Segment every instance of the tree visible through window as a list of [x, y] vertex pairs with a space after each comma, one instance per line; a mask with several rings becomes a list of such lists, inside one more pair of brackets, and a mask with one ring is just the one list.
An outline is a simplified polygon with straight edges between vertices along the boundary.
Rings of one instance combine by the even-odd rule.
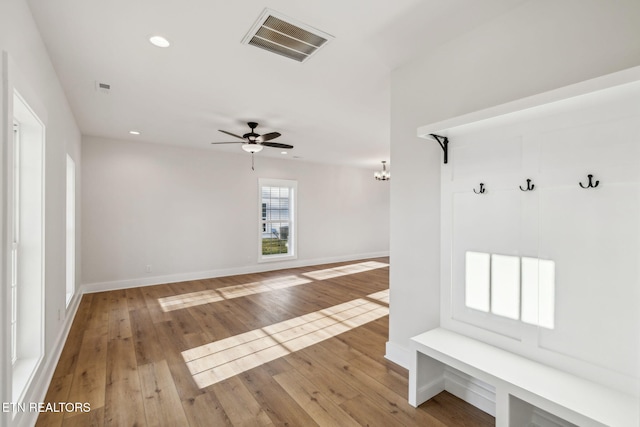
[[260, 180], [261, 232], [260, 240], [261, 250], [261, 259], [289, 257], [295, 256], [294, 240], [295, 212], [295, 201], [296, 181], [266, 180]]

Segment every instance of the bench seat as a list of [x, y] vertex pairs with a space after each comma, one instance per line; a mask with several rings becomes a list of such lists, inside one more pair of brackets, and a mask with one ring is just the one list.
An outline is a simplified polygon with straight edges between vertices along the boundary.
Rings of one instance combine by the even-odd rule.
[[444, 386], [428, 388], [428, 384], [445, 384], [434, 377], [443, 371], [444, 364], [487, 383], [495, 388], [496, 398], [496, 426], [516, 426], [520, 422], [514, 397], [579, 426], [639, 427], [640, 423], [640, 409], [637, 398], [542, 364], [482, 342], [442, 328], [437, 328], [411, 338], [411, 363], [409, 375], [409, 403], [416, 407], [442, 390]]

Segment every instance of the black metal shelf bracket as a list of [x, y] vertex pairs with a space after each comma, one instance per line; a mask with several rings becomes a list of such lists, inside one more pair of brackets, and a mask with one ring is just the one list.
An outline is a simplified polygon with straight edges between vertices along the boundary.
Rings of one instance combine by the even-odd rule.
[[444, 153], [444, 164], [448, 164], [448, 144], [449, 142], [448, 137], [434, 134], [430, 134], [431, 138], [432, 137], [438, 142], [442, 149]]

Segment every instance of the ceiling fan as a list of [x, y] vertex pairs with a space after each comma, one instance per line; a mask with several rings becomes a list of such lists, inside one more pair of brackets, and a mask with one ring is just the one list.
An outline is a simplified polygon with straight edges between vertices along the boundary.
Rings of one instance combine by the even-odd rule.
[[250, 131], [241, 136], [235, 134], [224, 130], [218, 130], [221, 132], [239, 139], [241, 141], [223, 142], [214, 142], [211, 144], [224, 144], [243, 143], [242, 148], [243, 150], [253, 154], [261, 151], [265, 147], [271, 147], [285, 149], [294, 149], [292, 145], [270, 142], [268, 142], [282, 135], [278, 132], [273, 132], [261, 135], [256, 133], [255, 129], [259, 124], [255, 122], [249, 122], [246, 124], [250, 127]]

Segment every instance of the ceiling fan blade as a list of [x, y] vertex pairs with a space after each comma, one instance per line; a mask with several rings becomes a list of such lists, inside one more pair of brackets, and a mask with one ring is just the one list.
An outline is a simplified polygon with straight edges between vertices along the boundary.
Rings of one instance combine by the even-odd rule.
[[231, 136], [235, 137], [244, 141], [245, 139], [242, 137], [238, 135], [231, 133], [227, 131], [222, 130], [218, 130], [221, 132]]
[[243, 143], [243, 141], [235, 141], [231, 142], [213, 142], [210, 144], [234, 144]]
[[283, 144], [279, 143], [265, 142], [260, 145], [262, 145], [267, 147], [271, 147], [285, 149], [291, 149], [295, 148], [291, 145]]
[[257, 142], [265, 142], [274, 139], [282, 135], [278, 132], [272, 132], [260, 136], [257, 138], [256, 139]]

